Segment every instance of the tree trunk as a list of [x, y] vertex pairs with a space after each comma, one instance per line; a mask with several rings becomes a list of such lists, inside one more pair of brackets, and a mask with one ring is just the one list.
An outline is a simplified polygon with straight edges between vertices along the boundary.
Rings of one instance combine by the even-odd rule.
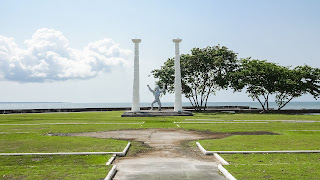
[[191, 99], [190, 97], [188, 98], [193, 108], [195, 108], [194, 104]]
[[258, 97], [256, 96], [257, 101], [258, 100], [262, 107], [264, 112], [266, 111], [265, 108], [264, 104], [262, 104], [262, 103]]
[[210, 93], [209, 91], [206, 97], [205, 101], [204, 112], [206, 110], [207, 106], [207, 101], [210, 94]]
[[269, 94], [268, 94], [266, 99], [267, 107], [267, 111], [269, 111], [269, 104], [268, 100]]
[[278, 112], [280, 110], [290, 102], [294, 97], [291, 97], [287, 102], [282, 105], [283, 106], [278, 107]]

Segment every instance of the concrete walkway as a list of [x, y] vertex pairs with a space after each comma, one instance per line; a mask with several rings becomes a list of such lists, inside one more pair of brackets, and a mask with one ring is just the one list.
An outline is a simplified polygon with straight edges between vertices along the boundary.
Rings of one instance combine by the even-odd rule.
[[118, 171], [114, 178], [116, 180], [166, 180], [170, 179], [175, 180], [192, 180], [196, 179], [200, 180], [225, 179], [222, 175], [219, 174], [217, 164], [213, 156], [210, 157], [202, 155], [198, 149], [195, 149], [182, 145], [182, 142], [186, 140], [192, 140], [208, 138], [217, 138], [217, 136], [209, 133], [201, 133], [193, 131], [187, 131], [174, 129], [147, 129], [145, 130], [131, 131], [131, 137], [135, 138], [134, 140], [143, 142], [147, 144], [152, 148], [151, 150], [137, 155], [137, 157], [126, 157], [118, 159], [115, 163], [117, 166]]
[[177, 129], [137, 129], [135, 130], [125, 130], [101, 132], [89, 133], [74, 133], [68, 135], [75, 136], [87, 136], [99, 138], [106, 138], [123, 139], [142, 142], [152, 148], [148, 151], [136, 154], [134, 157], [117, 157], [114, 163], [117, 167], [117, 172], [114, 178], [116, 180], [178, 180], [184, 180], [188, 179], [193, 180], [210, 180], [214, 179], [221, 180], [226, 178], [218, 173], [218, 168], [216, 160], [213, 156], [206, 156], [201, 153], [199, 149], [183, 145], [183, 142], [187, 140], [195, 140], [211, 138], [221, 138], [226, 135], [220, 134], [215, 134], [206, 132], [188, 131]]
[[113, 180], [211, 180], [215, 179], [219, 180], [226, 179], [218, 173], [217, 163], [213, 162], [205, 162], [197, 160], [184, 158], [140, 158], [136, 159], [130, 159], [122, 160], [116, 163], [118, 171]]

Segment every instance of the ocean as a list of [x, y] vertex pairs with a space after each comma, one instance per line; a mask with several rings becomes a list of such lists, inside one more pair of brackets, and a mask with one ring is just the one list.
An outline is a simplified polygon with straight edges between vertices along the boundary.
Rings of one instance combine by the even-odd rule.
[[[108, 108], [127, 107], [131, 107], [131, 103], [76, 103], [56, 102], [0, 102], [0, 110], [21, 109], [51, 109], [74, 108]], [[286, 105], [283, 109], [320, 109], [320, 101], [316, 101], [312, 102], [291, 102]], [[262, 108], [258, 102], [208, 102], [208, 106], [248, 106], [256, 108]], [[174, 106], [174, 102], [163, 102], [162, 105], [164, 107], [170, 107]], [[150, 103], [140, 103], [140, 107], [150, 107]], [[270, 102], [269, 105], [270, 108], [275, 108], [277, 107], [274, 102]], [[182, 106], [191, 106], [190, 102], [184, 102]]]

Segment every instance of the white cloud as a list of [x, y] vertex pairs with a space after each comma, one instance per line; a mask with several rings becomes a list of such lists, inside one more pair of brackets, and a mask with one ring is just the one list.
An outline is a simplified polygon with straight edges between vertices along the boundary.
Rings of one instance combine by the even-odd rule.
[[19, 48], [12, 37], [10, 38], [0, 35], [0, 78], [4, 80], [24, 82], [32, 82], [55, 81], [71, 79], [86, 79], [94, 77], [101, 73], [110, 71], [112, 67], [119, 66], [128, 65], [132, 55], [132, 50], [121, 49], [118, 44], [111, 39], [106, 39], [100, 40], [90, 43], [81, 50], [71, 48], [68, 41], [61, 32], [53, 29], [42, 28], [36, 31], [33, 35], [31, 39], [25, 41], [26, 48]]

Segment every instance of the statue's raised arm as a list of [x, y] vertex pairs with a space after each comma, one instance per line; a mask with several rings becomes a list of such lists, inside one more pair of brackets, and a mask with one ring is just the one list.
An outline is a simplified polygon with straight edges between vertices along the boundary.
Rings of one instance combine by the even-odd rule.
[[147, 86], [152, 93], [156, 92], [155, 91], [151, 89], [149, 85], [147, 85]]

